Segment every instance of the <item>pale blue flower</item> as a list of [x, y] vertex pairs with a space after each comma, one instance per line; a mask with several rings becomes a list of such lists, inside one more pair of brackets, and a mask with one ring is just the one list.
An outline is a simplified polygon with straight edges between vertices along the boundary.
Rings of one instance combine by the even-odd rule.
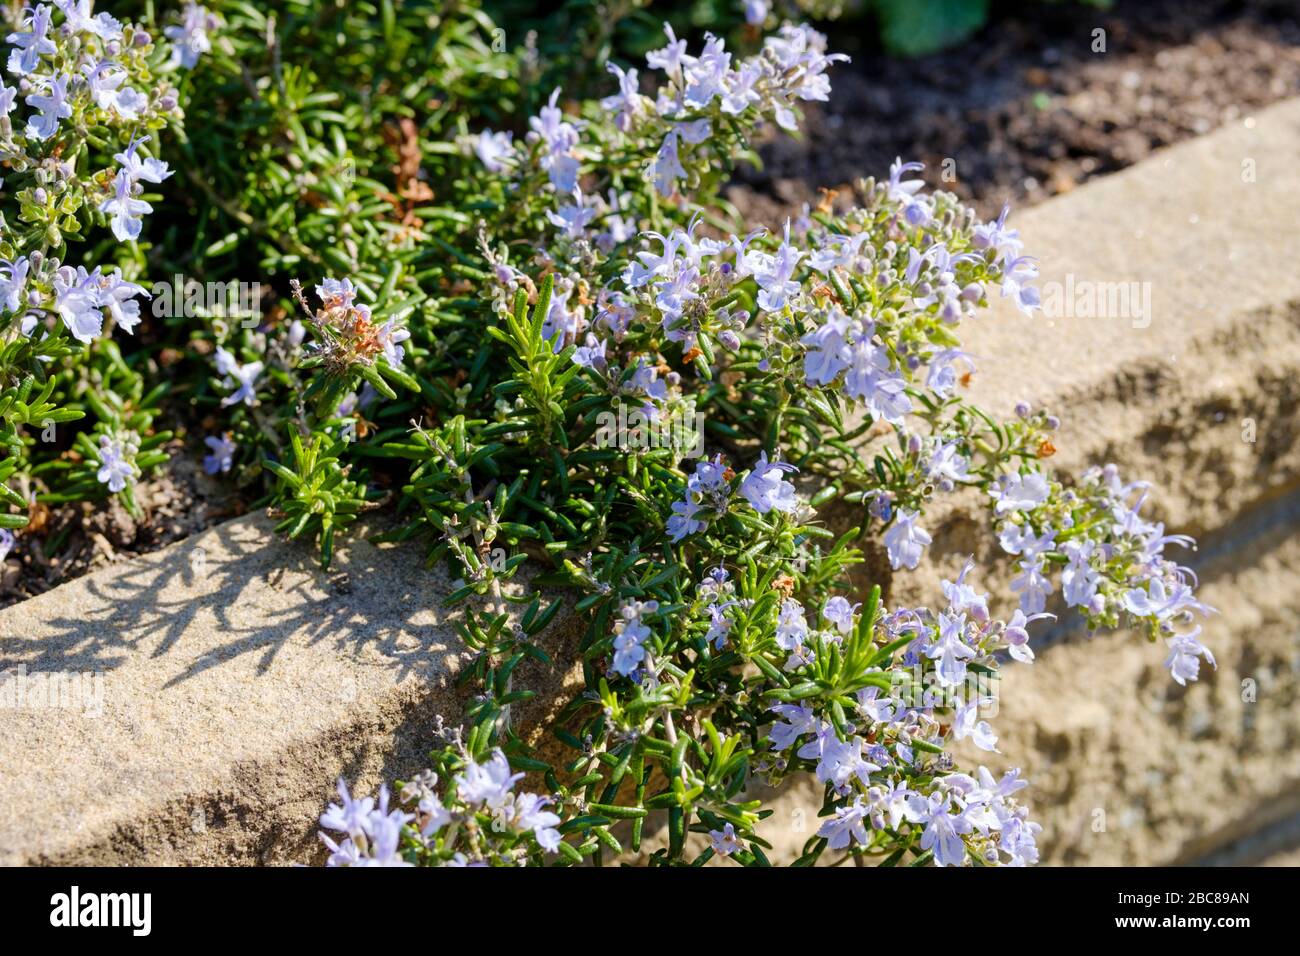
[[852, 364], [845, 378], [845, 393], [862, 402], [873, 419], [899, 424], [912, 407], [910, 399], [905, 392], [906, 382], [900, 374], [891, 370], [887, 350], [872, 344], [864, 334], [859, 336], [852, 347]]
[[648, 52], [646, 56], [647, 65], [654, 69], [661, 69], [674, 78], [679, 76], [683, 63], [690, 59], [686, 53], [687, 45], [685, 41], [677, 39], [671, 25], [665, 21], [663, 29], [668, 39], [668, 44], [663, 48]]
[[727, 644], [729, 632], [733, 623], [725, 614], [727, 609], [734, 606], [735, 602], [714, 603], [708, 607], [710, 618], [710, 625], [705, 637], [706, 642], [713, 644], [719, 651]]
[[749, 475], [742, 482], [740, 492], [755, 510], [762, 514], [775, 510], [790, 513], [798, 508], [794, 485], [782, 478], [783, 473], [797, 472], [794, 466], [778, 461], [769, 462], [765, 451], [760, 453], [760, 458]]
[[10, 262], [6, 261], [0, 262], [0, 301], [6, 310], [12, 313], [18, 313], [24, 306], [23, 295], [25, 291], [30, 265], [29, 259], [23, 255]]
[[375, 330], [375, 341], [380, 345], [387, 364], [394, 369], [400, 368], [404, 359], [405, 351], [400, 343], [409, 339], [411, 334], [409, 330], [396, 325], [396, 320], [391, 319], [386, 321]]
[[1189, 633], [1175, 636], [1166, 640], [1170, 651], [1165, 663], [1175, 681], [1184, 686], [1187, 681], [1197, 681], [1199, 673], [1199, 657], [1203, 657], [1217, 670], [1217, 663], [1210, 650], [1198, 640], [1201, 629], [1198, 625]]
[[67, 99], [68, 76], [58, 75], [47, 79], [48, 94], [36, 93], [26, 96], [25, 101], [28, 106], [39, 111], [39, 115], [29, 117], [26, 132], [27, 138], [42, 141], [52, 138], [58, 130], [60, 119], [72, 117], [72, 108]]
[[586, 202], [580, 189], [575, 188], [571, 194], [573, 202], [560, 207], [558, 211], [546, 210], [547, 220], [558, 229], [561, 235], [574, 240], [584, 237], [588, 226], [596, 216], [597, 210], [594, 206]]
[[558, 105], [558, 97], [561, 91], [558, 87], [552, 93], [547, 104], [539, 112], [538, 116], [530, 118], [530, 138], [540, 141], [543, 147], [543, 152], [540, 162], [555, 189], [562, 193], [570, 193], [576, 188], [579, 162], [573, 151], [578, 143], [581, 124], [567, 120]]
[[1131, 613], [1139, 617], [1152, 617], [1161, 623], [1166, 623], [1186, 611], [1194, 610], [1207, 615], [1211, 609], [1195, 599], [1191, 587], [1179, 580], [1167, 585], [1163, 578], [1156, 576], [1147, 581], [1147, 590], [1136, 588], [1125, 591], [1123, 598], [1124, 607]]
[[152, 206], [146, 201], [134, 198], [132, 181], [124, 170], [119, 170], [114, 180], [114, 195], [100, 204], [99, 211], [110, 215], [111, 230], [119, 242], [133, 241], [139, 237], [142, 229], [142, 217], [152, 212]]
[[[855, 779], [869, 786], [871, 773], [879, 770], [880, 766], [865, 759], [862, 754], [863, 740], [859, 737], [853, 736], [841, 741], [829, 723], [822, 729], [820, 755], [815, 775], [819, 782], [829, 784], [839, 793], [847, 793], [851, 781]], [[801, 748], [800, 755], [804, 755]]]
[[702, 109], [708, 106], [713, 99], [723, 94], [730, 69], [731, 55], [725, 51], [725, 42], [711, 34], [706, 34], [704, 49], [698, 58], [694, 58], [686, 70], [686, 86], [683, 98], [685, 105], [692, 109]]
[[785, 238], [775, 254], [760, 260], [766, 267], [755, 272], [754, 277], [760, 289], [757, 298], [759, 308], [771, 312], [781, 311], [789, 299], [799, 293], [802, 286], [791, 278], [804, 254], [790, 244], [790, 222], [788, 218], [785, 227]]
[[188, 2], [182, 12], [181, 24], [168, 26], [164, 30], [164, 35], [174, 43], [172, 61], [186, 69], [194, 69], [197, 65], [201, 55], [211, 50], [209, 31], [215, 30], [221, 22], [204, 7], [192, 2]]
[[918, 565], [925, 549], [932, 541], [931, 535], [916, 524], [920, 513], [899, 507], [894, 521], [884, 535], [884, 541], [891, 566], [895, 570], [902, 568], [915, 569]]
[[1054, 586], [1049, 578], [1043, 573], [1046, 559], [1041, 555], [1029, 560], [1019, 562], [1020, 574], [1011, 580], [1011, 590], [1019, 595], [1020, 610], [1027, 614], [1037, 615], [1045, 609], [1047, 596], [1054, 592]]
[[860, 604], [851, 605], [844, 597], [836, 595], [828, 599], [823, 607], [822, 614], [823, 618], [833, 624], [840, 634], [847, 635], [852, 631], [854, 622], [853, 618]]
[[937, 661], [936, 672], [940, 686], [949, 687], [961, 684], [965, 679], [967, 668], [966, 661], [976, 656], [975, 650], [963, 641], [967, 618], [962, 614], [949, 614], [942, 611], [938, 616], [938, 639], [925, 650], [926, 656]]
[[507, 171], [510, 166], [514, 164], [516, 157], [513, 142], [513, 132], [496, 132], [485, 128], [474, 141], [474, 151], [478, 159], [489, 172], [499, 174]]
[[772, 707], [772, 712], [783, 718], [784, 722], [774, 723], [768, 732], [772, 743], [772, 750], [783, 750], [795, 743], [801, 736], [817, 732], [819, 721], [810, 706], [794, 704], [779, 704]]
[[723, 113], [734, 116], [741, 114], [749, 107], [761, 102], [762, 98], [755, 87], [763, 75], [763, 70], [759, 63], [751, 61], [745, 61], [735, 70], [728, 74], [724, 82], [724, 88], [720, 108]]
[[1101, 577], [1100, 572], [1091, 566], [1090, 560], [1095, 550], [1095, 543], [1088, 540], [1074, 540], [1066, 543], [1061, 549], [1069, 561], [1061, 574], [1063, 596], [1068, 607], [1086, 606], [1096, 593]]
[[173, 174], [166, 162], [159, 159], [147, 157], [142, 159], [137, 155], [137, 150], [143, 139], [137, 138], [131, 141], [126, 150], [115, 155], [114, 159], [121, 164], [122, 171], [131, 182], [145, 181], [157, 184], [161, 183]]
[[1055, 531], [1050, 529], [1036, 537], [1031, 526], [1025, 525], [1021, 526], [1009, 522], [1004, 524], [999, 533], [999, 540], [1003, 549], [1011, 554], [1021, 555], [1027, 560], [1036, 559], [1054, 546]]
[[324, 833], [318, 833], [320, 838], [330, 852], [325, 865], [330, 868], [337, 868], [357, 866], [362, 866], [366, 858], [360, 847], [355, 844], [350, 837], [337, 842]]
[[728, 821], [722, 830], [709, 830], [710, 845], [713, 851], [720, 856], [727, 857], [741, 849], [742, 845], [736, 836], [734, 825]]
[[421, 836], [427, 838], [435, 834], [452, 821], [452, 815], [436, 795], [428, 794], [421, 798], [417, 805], [417, 809], [423, 820], [420, 830]]
[[861, 246], [871, 238], [871, 232], [865, 231], [851, 235], [827, 234], [819, 241], [819, 248], [808, 255], [808, 263], [814, 269], [827, 275], [836, 268], [849, 267], [855, 264], [860, 254]]
[[516, 825], [522, 829], [531, 830], [539, 846], [545, 851], [551, 853], [556, 852], [562, 838], [556, 827], [561, 823], [561, 818], [556, 814], [545, 809], [553, 802], [550, 798], [531, 793], [521, 793], [515, 797], [514, 818]]
[[843, 371], [848, 368], [851, 360], [851, 353], [845, 337], [848, 330], [849, 319], [836, 309], [821, 326], [801, 338], [800, 343], [808, 348], [804, 357], [804, 374], [806, 384], [824, 386], [830, 384]]
[[217, 369], [226, 376], [222, 383], [225, 388], [235, 387], [236, 391], [221, 400], [221, 406], [227, 407], [241, 402], [251, 407], [256, 401], [256, 390], [257, 380], [264, 368], [264, 363], [257, 361], [244, 364], [238, 363], [230, 353], [219, 347], [216, 354]]
[[233, 464], [233, 457], [237, 450], [237, 446], [231, 437], [230, 433], [218, 436], [207, 436], [204, 440], [211, 453], [204, 456], [203, 466], [206, 473], [212, 475], [229, 472]]
[[999, 849], [1008, 854], [1011, 858], [1007, 865], [1014, 866], [1036, 865], [1039, 859], [1039, 852], [1036, 846], [1035, 837], [1042, 829], [1039, 824], [1014, 816], [1003, 823], [999, 837]]
[[1040, 619], [1047, 619], [1056, 620], [1056, 615], [1048, 613], [1032, 613], [1027, 616], [1023, 609], [1017, 609], [1007, 623], [1004, 635], [1008, 645], [1009, 654], [1015, 659], [1024, 663], [1031, 663], [1035, 658], [1032, 650], [1028, 645], [1028, 624]]
[[1016, 473], [1002, 476], [994, 487], [990, 489], [989, 494], [996, 502], [995, 513], [999, 516], [1011, 511], [1030, 511], [1042, 504], [1049, 498], [1050, 490], [1047, 477], [1041, 473], [1033, 472], [1027, 475]]
[[1011, 260], [1006, 264], [1002, 279], [1001, 294], [1004, 298], [1012, 298], [1019, 309], [1027, 315], [1032, 316], [1034, 310], [1041, 307], [1041, 295], [1039, 290], [1027, 283], [1038, 277], [1038, 270], [1030, 257], [1021, 256]]
[[1018, 230], [1006, 228], [1005, 222], [1009, 212], [1009, 205], [1004, 204], [997, 220], [975, 226], [972, 232], [972, 244], [978, 249], [995, 249], [998, 258], [1015, 259], [1023, 245]]
[[868, 836], [865, 824], [869, 809], [863, 802], [862, 795], [858, 795], [851, 804], [837, 808], [833, 816], [824, 821], [817, 832], [817, 836], [826, 838], [828, 848], [835, 850], [846, 849], [852, 840], [861, 845], [868, 844]]
[[514, 784], [526, 775], [521, 772], [512, 774], [509, 763], [504, 753], [498, 747], [484, 763], [480, 764], [472, 760], [468, 761], [463, 771], [454, 778], [457, 798], [468, 804], [485, 806], [490, 809], [496, 809], [510, 799]]
[[661, 196], [670, 197], [676, 189], [676, 182], [686, 176], [686, 171], [679, 157], [678, 145], [679, 131], [675, 128], [669, 130], [665, 136], [655, 157], [652, 168], [654, 184]]
[[603, 110], [615, 114], [614, 124], [616, 128], [624, 132], [630, 131], [636, 121], [645, 110], [645, 98], [639, 93], [638, 82], [638, 71], [633, 67], [625, 71], [614, 63], [607, 62], [606, 70], [618, 78], [619, 93], [600, 99], [600, 105]]
[[607, 344], [606, 340], [598, 339], [589, 332], [586, 337], [584, 345], [575, 349], [571, 359], [574, 363], [583, 367], [597, 369], [604, 369], [607, 363], [606, 354]]
[[152, 296], [144, 287], [126, 280], [122, 277], [120, 268], [115, 268], [112, 273], [100, 276], [98, 268], [93, 275], [98, 278], [99, 294], [99, 304], [107, 309], [115, 324], [129, 334], [134, 334], [134, 328], [140, 323], [140, 303], [135, 300], [137, 296]]
[[886, 186], [888, 198], [901, 206], [905, 219], [914, 226], [924, 225], [929, 222], [931, 215], [928, 203], [925, 197], [917, 195], [925, 184], [919, 180], [904, 180], [903, 176], [910, 172], [918, 172], [924, 169], [924, 164], [917, 162], [902, 163], [901, 158], [896, 158], [890, 169], [890, 174]]
[[103, 316], [100, 305], [99, 269], [93, 274], [87, 273], [84, 267], [79, 267], [75, 270], [65, 266], [58, 270], [54, 281], [55, 299], [55, 308], [69, 333], [76, 339], [84, 344], [88, 344], [102, 332]]
[[989, 595], [985, 592], [979, 592], [971, 585], [966, 583], [966, 577], [974, 568], [973, 558], [968, 558], [955, 582], [942, 581], [941, 587], [951, 610], [955, 612], [968, 612], [974, 620], [982, 623], [987, 621], [989, 617], [987, 602]]
[[371, 796], [353, 800], [345, 781], [341, 777], [337, 784], [337, 791], [340, 798], [340, 804], [330, 804], [320, 818], [320, 826], [353, 836], [366, 833], [371, 813], [374, 809], [375, 801]]
[[783, 601], [779, 612], [775, 636], [778, 646], [787, 651], [793, 651], [800, 648], [808, 636], [808, 627], [803, 606], [796, 600], [787, 597]]
[[135, 478], [135, 469], [129, 458], [129, 454], [123, 442], [108, 435], [101, 435], [98, 453], [100, 465], [96, 476], [98, 481], [107, 485], [109, 492], [116, 493], [123, 491], [128, 483], [133, 483]]
[[[100, 12], [93, 17], [93, 25], [87, 27], [87, 31], [95, 33], [104, 40], [110, 42], [123, 40], [124, 30], [120, 21], [107, 12]], [[149, 38], [148, 32], [136, 25], [136, 35]]]
[[948, 813], [952, 798], [933, 793], [930, 798], [920, 845], [923, 850], [933, 850], [935, 863], [939, 866], [961, 866], [966, 857], [966, 847], [961, 835], [972, 832], [973, 826], [963, 812]]
[[629, 677], [634, 674], [646, 656], [644, 644], [652, 635], [650, 628], [641, 621], [642, 613], [651, 613], [657, 609], [657, 602], [624, 603], [620, 610], [620, 619], [614, 626], [615, 637], [613, 642], [614, 652], [612, 669], [621, 675]]
[[7, 42], [18, 48], [11, 52], [8, 64], [9, 72], [19, 76], [30, 74], [36, 69], [41, 55], [53, 55], [58, 49], [48, 35], [51, 23], [51, 9], [47, 4], [39, 3], [24, 15], [23, 22], [29, 29], [25, 32], [15, 32], [7, 35]]
[[938, 484], [944, 490], [952, 490], [956, 483], [969, 481], [968, 460], [958, 452], [958, 441], [954, 439], [936, 447], [926, 468], [927, 477]]
[[988, 722], [977, 720], [980, 706], [993, 702], [991, 698], [977, 698], [957, 708], [952, 727], [952, 736], [954, 740], [960, 741], [969, 737], [977, 748], [993, 752], [999, 752], [996, 745], [998, 739]]
[[326, 309], [351, 307], [355, 300], [357, 291], [352, 282], [349, 278], [337, 279], [328, 278], [316, 286], [316, 292], [322, 303], [322, 307]]
[[99, 26], [91, 13], [91, 0], [54, 0], [55, 5], [65, 16], [64, 29], [73, 32], [87, 32], [99, 35]]
[[963, 362], [971, 373], [975, 370], [975, 363], [969, 354], [959, 349], [953, 348], [938, 351], [930, 357], [926, 381], [926, 385], [938, 396], [945, 398], [950, 397], [958, 382], [959, 378], [956, 363]]

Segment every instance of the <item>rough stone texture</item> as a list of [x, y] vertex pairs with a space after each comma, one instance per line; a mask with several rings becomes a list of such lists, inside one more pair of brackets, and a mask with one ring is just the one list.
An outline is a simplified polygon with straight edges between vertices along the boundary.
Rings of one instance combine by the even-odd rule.
[[[963, 329], [967, 347], [981, 359], [973, 398], [1000, 415], [1023, 397], [1062, 416], [1056, 465], [1065, 472], [1110, 460], [1157, 483], [1150, 514], [1204, 538], [1198, 562], [1206, 599], [1223, 612], [1204, 629], [1221, 667], [1187, 691], [1168, 681], [1161, 651], [1123, 633], [1087, 638], [1063, 628], [1041, 644], [1038, 664], [1009, 667], [996, 723], [1007, 758], [1029, 776], [1047, 863], [1249, 862], [1288, 858], [1300, 812], [1300, 547], [1293, 532], [1300, 507], [1300, 449], [1295, 441], [1300, 363], [1300, 190], [1293, 164], [1300, 147], [1300, 101], [1292, 101], [1043, 205], [1015, 219], [1047, 282], [1150, 282], [1151, 316], [1022, 318], [1001, 304]], [[316, 570], [305, 550], [274, 541], [263, 518], [229, 523], [153, 556], [91, 576], [0, 613], [0, 669], [105, 670], [106, 712], [99, 720], [60, 710], [6, 712], [0, 752], [0, 862], [87, 860], [102, 862], [282, 861], [311, 855], [311, 823], [340, 772], [366, 788], [419, 767], [436, 712], [458, 715], [463, 707], [449, 681], [464, 658], [438, 599], [450, 586], [439, 571], [424, 571], [411, 550], [372, 547], [358, 533], [337, 560], [345, 586]], [[951, 497], [926, 517], [936, 541], [922, 570], [888, 581], [891, 602], [934, 601], [938, 578], [975, 553], [990, 591], [1006, 596], [1007, 566], [992, 542], [985, 510], [970, 495]], [[782, 795], [764, 831], [787, 860], [817, 825], [810, 786]], [[521, 675], [551, 701], [574, 690], [572, 669]], [[548, 646], [563, 661], [571, 630], [558, 618]], [[540, 724], [542, 703], [516, 716], [521, 728]], [[1242, 680], [1254, 680], [1256, 701], [1243, 700]]]
[[[326, 575], [307, 548], [280, 541], [265, 517], [239, 518], [127, 565], [107, 568], [0, 613], [0, 673], [24, 665], [28, 674], [102, 672], [103, 715], [86, 717], [84, 708], [23, 707], [0, 710], [0, 865], [39, 862], [150, 863], [284, 862], [309, 859], [318, 852], [312, 826], [339, 774], [367, 789], [420, 768], [433, 739], [434, 717], [464, 712], [452, 678], [467, 657], [439, 599], [452, 589], [442, 569], [425, 570], [414, 547], [375, 547], [363, 538], [375, 528], [359, 527]], [[524, 664], [515, 686], [540, 686], [546, 699], [561, 695], [541, 669]], [[562, 655], [562, 614], [547, 649]], [[541, 714], [520, 710], [520, 724], [539, 724]]]

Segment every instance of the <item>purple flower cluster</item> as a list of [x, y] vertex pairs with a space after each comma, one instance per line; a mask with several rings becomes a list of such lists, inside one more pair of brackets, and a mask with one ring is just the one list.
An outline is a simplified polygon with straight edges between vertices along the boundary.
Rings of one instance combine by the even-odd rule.
[[1165, 534], [1163, 523], [1147, 521], [1140, 514], [1149, 494], [1146, 482], [1123, 483], [1114, 464], [1086, 471], [1077, 487], [1053, 498], [1046, 477], [1038, 473], [1008, 476], [990, 492], [997, 502], [995, 512], [1005, 518], [998, 536], [1004, 551], [1017, 556], [1018, 575], [1011, 581], [1025, 616], [1041, 613], [1056, 587], [1049, 576], [1049, 556], [1064, 558], [1059, 578], [1062, 599], [1067, 607], [1078, 608], [1093, 626], [1116, 626], [1128, 622], [1166, 640], [1170, 650], [1166, 663], [1175, 681], [1181, 684], [1198, 678], [1200, 658], [1214, 665], [1212, 653], [1199, 640], [1200, 627], [1186, 628], [1196, 615], [1207, 616], [1214, 611], [1195, 597], [1195, 573], [1164, 556], [1165, 546], [1195, 547], [1188, 536]]
[[[956, 581], [942, 582], [948, 605], [936, 615], [924, 607], [885, 613], [878, 622], [880, 643], [907, 642], [902, 652], [886, 670], [894, 689], [887, 693], [874, 684], [857, 692], [856, 721], [838, 727], [815, 703], [777, 704], [771, 710], [778, 719], [768, 732], [772, 754], [768, 767], [775, 780], [796, 760], [810, 765], [816, 779], [841, 801], [818, 831], [831, 850], [872, 843], [873, 835], [886, 830], [904, 839], [914, 831], [921, 851], [932, 851], [937, 865], [963, 865], [971, 855], [983, 863], [1031, 864], [1037, 861], [1035, 838], [1039, 828], [1012, 796], [1026, 785], [1014, 770], [998, 781], [982, 766], [975, 776], [947, 771], [949, 765], [932, 757], [946, 742], [970, 739], [977, 748], [996, 752], [997, 736], [980, 714], [994, 699], [978, 692], [963, 694], [970, 662], [996, 668], [996, 650], [1023, 645], [1024, 617], [1008, 625], [989, 618], [986, 595], [967, 582], [973, 564], [968, 564]], [[790, 598], [781, 603], [776, 629], [777, 644], [792, 653], [785, 669], [796, 671], [815, 666], [818, 649], [841, 644], [858, 625], [857, 607], [838, 595], [826, 600], [820, 616], [826, 628], [810, 631], [802, 605]]]
[[625, 603], [619, 610], [619, 619], [614, 626], [612, 670], [622, 676], [631, 677], [637, 673], [646, 657], [645, 643], [652, 635], [652, 630], [642, 621], [643, 617], [655, 614], [658, 610], [658, 603], [654, 601]]
[[[672, 503], [666, 529], [670, 541], [676, 543], [705, 529], [712, 520], [727, 513], [733, 498], [732, 472], [719, 455], [697, 463], [695, 471], [688, 479], [681, 499]], [[782, 476], [798, 470], [788, 463], [768, 459], [766, 452], [760, 452], [760, 458], [739, 485], [740, 494], [754, 511], [764, 514], [774, 511], [789, 513], [797, 510], [799, 504], [793, 484]]]
[[[405, 851], [436, 850], [441, 864], [451, 866], [481, 866], [492, 853], [492, 835], [528, 836], [545, 852], [554, 853], [560, 844], [559, 816], [547, 809], [551, 799], [532, 793], [514, 791], [515, 785], [525, 774], [513, 772], [504, 753], [497, 748], [483, 763], [467, 760], [462, 771], [453, 778], [454, 790], [441, 797], [435, 790], [439, 778], [427, 770], [402, 789], [401, 802], [414, 807], [414, 812], [391, 808], [388, 788], [382, 785], [378, 800], [352, 797], [344, 781], [338, 783], [339, 804], [331, 804], [320, 818], [321, 827], [344, 835], [339, 841], [321, 832], [320, 837], [331, 852], [326, 866], [411, 866]], [[473, 858], [458, 848], [457, 837], [468, 830], [462, 824], [480, 814], [491, 818], [486, 826], [475, 825], [473, 832], [484, 836], [467, 842]]]

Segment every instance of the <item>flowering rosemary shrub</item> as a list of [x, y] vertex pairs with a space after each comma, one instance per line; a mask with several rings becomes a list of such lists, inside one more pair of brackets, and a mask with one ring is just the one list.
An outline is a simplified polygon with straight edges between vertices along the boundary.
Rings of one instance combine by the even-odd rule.
[[[194, 64], [184, 28], [167, 28], [167, 37], [104, 12], [93, 14], [87, 0], [62, 0], [25, 7], [9, 4], [3, 12], [8, 55], [0, 85], [0, 145], [5, 173], [0, 189], [0, 440], [6, 459], [0, 466], [0, 493], [6, 505], [26, 510], [38, 500], [49, 503], [118, 495], [128, 510], [138, 515], [132, 489], [137, 477], [167, 459], [159, 447], [169, 435], [151, 428], [166, 384], [146, 381], [139, 362], [125, 357], [112, 335], [115, 330], [131, 337], [140, 323], [145, 257], [138, 241], [154, 195], [146, 192], [173, 175], [167, 163], [154, 157], [169, 128], [179, 128], [182, 116], [177, 74]], [[4, 551], [12, 547], [12, 529], [27, 525], [27, 515], [8, 512], [0, 515]], [[73, 456], [54, 437], [61, 425], [80, 421]]]
[[[88, 4], [61, 4], [63, 27], [39, 4], [13, 45], [34, 89], [63, 89], [76, 121], [37, 120], [21, 144], [57, 165], [76, 152], [75, 170], [23, 192], [22, 218], [61, 211], [10, 237], [2, 409], [16, 457], [0, 466], [16, 507], [27, 483], [56, 496], [128, 495], [143, 470], [158, 463], [152, 348], [121, 353], [89, 312], [131, 329], [142, 272], [140, 182], [162, 182], [170, 170], [144, 153], [143, 132], [178, 120], [179, 97], [150, 73], [180, 69], [190, 126], [180, 150], [191, 210], [185, 251], [161, 250], [158, 265], [268, 281], [277, 304], [251, 323], [204, 315], [167, 318], [157, 340], [182, 350], [188, 408], [217, 423], [205, 437], [205, 469], [263, 497], [286, 535], [315, 542], [328, 567], [336, 538], [365, 509], [390, 507], [395, 524], [382, 536], [453, 567], [470, 702], [464, 715], [447, 715], [427, 771], [374, 799], [340, 794], [320, 820], [332, 864], [458, 865], [604, 862], [641, 846], [647, 821], [667, 834], [651, 863], [768, 862], [753, 784], [811, 773], [824, 788], [823, 818], [797, 863], [850, 854], [885, 864], [1028, 864], [1038, 857], [1020, 775], [957, 766], [953, 743], [994, 752], [998, 736], [981, 712], [999, 667], [1033, 661], [1031, 625], [1066, 607], [1093, 628], [1130, 626], [1165, 644], [1173, 680], [1196, 680], [1202, 657], [1193, 576], [1163, 552], [1192, 542], [1140, 517], [1148, 489], [1104, 467], [1073, 478], [1046, 469], [1056, 419], [1028, 406], [1000, 422], [965, 400], [959, 387], [975, 363], [961, 348], [959, 327], [997, 295], [1036, 310], [1035, 267], [1005, 216], [984, 223], [948, 193], [926, 194], [911, 162], [859, 183], [851, 212], [810, 211], [775, 235], [739, 224], [717, 192], [761, 128], [795, 132], [803, 103], [825, 99], [836, 57], [815, 30], [784, 22], [746, 54], [711, 36], [692, 46], [668, 30], [641, 67], [610, 62], [590, 100], [530, 88], [529, 77], [591, 70], [580, 60], [542, 63], [530, 43], [513, 44], [471, 3], [285, 3], [188, 5], [169, 31], [171, 52], [130, 38], [118, 48], [83, 23]], [[895, 572], [922, 567], [933, 501], [968, 488], [988, 502], [988, 529], [1017, 563], [1009, 615], [981, 589], [977, 567], [935, 584], [933, 607], [885, 606], [879, 585], [858, 590], [865, 543], [878, 540]], [[534, 695], [512, 679], [527, 658], [582, 671], [584, 688], [546, 728], [517, 727], [511, 708]], [[76, 435], [78, 454], [40, 463], [22, 429], [55, 414], [76, 418], [81, 402], [97, 421]], [[52, 259], [51, 229], [79, 237], [79, 224], [108, 229], [99, 251], [121, 265], [77, 271]], [[109, 90], [151, 89], [129, 121], [79, 64], [102, 49], [127, 74]], [[559, 614], [582, 623], [581, 661], [551, 661], [538, 640]], [[91, 123], [113, 123], [117, 165], [87, 179]], [[540, 729], [568, 752], [540, 746]], [[186, 233], [169, 220], [168, 246]]]

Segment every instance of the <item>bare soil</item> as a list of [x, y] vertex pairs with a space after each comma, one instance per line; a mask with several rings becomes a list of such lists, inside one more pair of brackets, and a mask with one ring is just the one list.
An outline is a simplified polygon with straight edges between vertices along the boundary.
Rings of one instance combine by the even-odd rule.
[[[806, 202], [817, 203], [819, 187], [841, 188], [866, 175], [884, 176], [895, 157], [927, 163], [926, 181], [961, 195], [987, 217], [995, 215], [1004, 202], [1031, 204], [1142, 160], [1152, 151], [1236, 121], [1246, 121], [1253, 111], [1300, 92], [1300, 4], [1292, 0], [1117, 0], [1109, 12], [1073, 4], [1023, 3], [999, 16], [971, 40], [956, 50], [912, 60], [896, 60], [869, 50], [853, 53], [853, 62], [833, 68], [831, 101], [808, 108], [804, 140], [775, 137], [762, 147], [763, 170], [742, 169], [728, 195], [746, 216], [774, 226]], [[852, 45], [852, 32], [827, 24], [833, 49]], [[1104, 30], [1105, 52], [1093, 52], [1097, 29]], [[955, 179], [942, 178], [946, 160]]]

